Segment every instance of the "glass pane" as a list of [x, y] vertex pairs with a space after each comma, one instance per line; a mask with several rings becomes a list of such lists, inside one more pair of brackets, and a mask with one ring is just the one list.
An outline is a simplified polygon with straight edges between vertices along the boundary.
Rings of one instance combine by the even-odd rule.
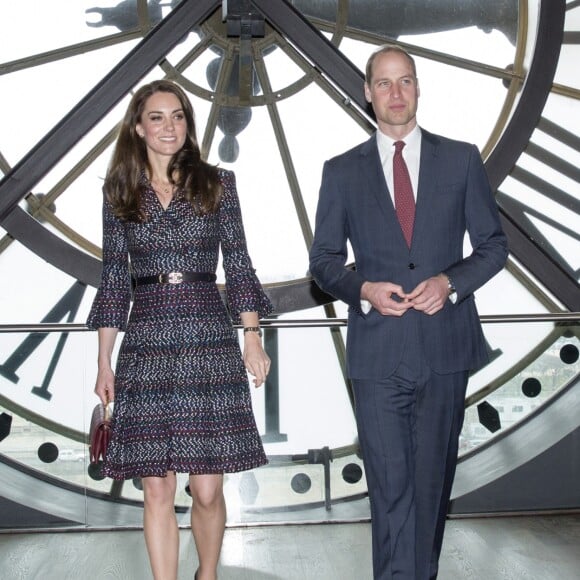
[[[365, 36], [385, 39], [381, 43], [391, 39], [451, 54], [459, 54], [465, 58], [503, 67], [514, 59], [505, 57], [505, 51], [513, 51], [516, 41], [519, 6], [517, 0], [496, 0], [484, 3], [464, 2], [422, 2], [410, 3], [400, 0], [385, 2], [358, 2], [354, 0], [348, 3], [346, 36]], [[342, 15], [340, 3], [331, 0], [312, 2], [305, 0], [294, 0], [293, 4], [306, 16], [315, 18], [315, 24], [322, 20], [325, 27], [335, 27], [338, 14]]]
[[[487, 387], [489, 394], [482, 399], [478, 396], [473, 397], [474, 403], [467, 407], [461, 442], [462, 451], [468, 451], [507, 429], [511, 428], [534, 411], [540, 414], [542, 405], [546, 404], [555, 393], [577, 380], [580, 372], [579, 352], [580, 342], [572, 331], [567, 332], [552, 323], [530, 323], [524, 324], [499, 325], [505, 336], [510, 336], [513, 343], [521, 343], [527, 346], [527, 351], [514, 356], [506, 352], [501, 355], [509, 359], [509, 368], [501, 375], [502, 381]], [[545, 333], [545, 338], [540, 341], [536, 337]], [[536, 420], [542, 421], [541, 414]]]
[[280, 91], [304, 77], [305, 73], [279, 46], [274, 45], [265, 50], [264, 58], [270, 82], [271, 87], [273, 91]]
[[[0, 277], [3, 281], [0, 285], [0, 324], [35, 324], [42, 321], [55, 323], [66, 322], [85, 322], [92, 295], [96, 290], [79, 284], [76, 280], [49, 264], [15, 240], [7, 243], [5, 239], [0, 261]], [[68, 319], [72, 311], [72, 319]]]
[[[249, 249], [254, 265], [262, 282], [267, 282], [302, 277], [306, 274], [307, 264], [307, 249], [301, 231], [296, 211], [290, 193], [290, 189], [266, 107], [256, 107], [251, 109], [251, 120], [248, 126], [235, 137], [239, 146], [239, 156], [235, 163], [220, 162], [221, 166], [235, 171]], [[215, 163], [219, 162], [218, 150], [222, 136], [216, 134], [209, 160]]]
[[[0, 76], [0, 88], [4, 110], [15, 112], [4, 116], [2, 133], [0, 137], [0, 150], [12, 166], [63, 117], [110, 71], [134, 44], [132, 42], [49, 63], [39, 67], [30, 68], [7, 75]], [[23, 114], [26, 118], [26, 131], [22, 130]], [[27, 95], [25, 108], [23, 109], [23, 95]], [[63, 79], [57, 83], [54, 79]]]
[[[136, 2], [52, 0], [48, 2], [33, 3], [29, 1], [3, 3], [0, 24], [0, 35], [3, 39], [0, 60], [0, 90], [3, 94], [3, 110], [19, 111], [18, 114], [5, 115], [2, 135], [0, 137], [0, 150], [12, 166], [116, 65], [139, 42], [136, 38], [118, 39], [115, 34], [132, 30], [141, 37], [148, 29], [139, 34]], [[149, 3], [149, 11], [152, 23], [156, 24], [178, 4], [179, 0], [162, 3]], [[22, 131], [22, 95], [29, 95], [26, 106], [27, 131]], [[37, 102], [34, 107], [31, 100], [36, 94]], [[34, 16], [30, 11], [34, 5]], [[95, 43], [99, 38], [104, 42]]]
[[[136, 25], [134, 16], [128, 13], [127, 3], [117, 2], [100, 2], [96, 0], [52, 0], [48, 2], [37, 2], [25, 1], [4, 3], [2, 7], [2, 18], [0, 22], [0, 32], [3, 39], [2, 61], [10, 61], [107, 36], [119, 31], [119, 27], [112, 24], [126, 21], [123, 27], [126, 31], [134, 26], [126, 27], [132, 20]], [[108, 21], [112, 26], [103, 24]], [[116, 3], [124, 6], [116, 7]], [[33, 17], [30, 16], [33, 7]], [[134, 6], [131, 11], [135, 13]]]
[[580, 58], [580, 45], [578, 38], [580, 35], [580, 5], [568, 1], [567, 6], [564, 30], [564, 37], [561, 49], [557, 72], [556, 71], [555, 82], [575, 89], [579, 89], [580, 85], [576, 68], [576, 63], [578, 63]]
[[540, 246], [577, 279], [580, 266], [580, 186], [580, 158], [577, 135], [580, 128], [579, 117], [572, 112], [577, 106], [577, 102], [565, 96], [550, 94], [538, 127], [532, 135], [531, 142], [518, 161], [518, 166], [501, 185], [498, 200]]
[[[252, 46], [263, 59], [271, 93], [264, 82], [253, 85], [252, 107], [220, 108], [237, 104], [235, 73], [221, 96], [214, 94], [222, 55], [235, 58], [239, 39], [225, 38], [219, 10], [203, 26], [187, 35], [142, 82], [169, 75], [183, 84], [194, 104], [199, 140], [210, 144], [209, 161], [235, 171], [250, 253], [263, 283], [290, 281], [307, 275], [309, 231], [313, 226], [323, 161], [367, 139], [369, 127], [330, 83], [306, 82], [302, 67], [313, 67], [271, 31]], [[274, 331], [279, 375], [267, 388], [277, 391], [278, 403], [274, 406], [265, 389], [251, 390], [256, 419], [271, 461], [267, 468], [225, 476], [229, 523], [368, 517], [368, 502], [352, 407], [329, 328], [285, 328]], [[362, 70], [371, 51], [388, 36], [415, 48], [421, 88], [419, 123], [427, 129], [485, 147], [505, 107], [507, 119], [514, 106], [498, 73], [520, 56], [526, 71], [534, 52], [539, 2], [530, 2], [518, 17], [523, 36], [515, 42], [517, 0], [495, 0], [485, 3], [441, 2], [413, 14], [411, 4], [399, 1], [380, 3], [293, 0], [331, 39], [347, 5], [347, 23], [339, 49]], [[3, 476], [19, 472], [32, 506], [43, 510], [56, 492], [67, 492], [48, 509], [73, 511], [70, 521], [140, 526], [142, 494], [139, 481], [127, 481], [111, 492], [111, 480], [96, 480], [88, 474], [86, 438], [90, 413], [96, 401], [92, 391], [96, 373], [97, 334], [0, 332], [0, 412], [12, 416], [12, 433], [0, 442], [0, 466]], [[56, 0], [42, 3], [14, 2], [2, 6], [0, 79], [5, 115], [0, 141], [0, 175], [4, 175], [139, 42], [137, 3], [114, 0]], [[531, 144], [501, 188], [501, 201], [523, 204], [517, 217], [530, 236], [575, 276], [580, 270], [578, 159], [577, 69], [580, 8], [568, 2], [565, 36], [554, 86]], [[492, 362], [469, 378], [467, 416], [460, 444], [465, 453], [526, 421], [541, 421], [544, 407], [578, 377], [578, 328], [549, 322], [483, 324]], [[43, 215], [31, 199], [20, 204], [56, 235], [89, 252], [101, 245], [101, 185], [111, 153], [112, 132], [130, 100], [128, 95], [32, 189], [41, 205], [43, 197], [53, 215]], [[5, 324], [72, 321], [84, 323], [95, 292], [53, 267], [7, 235], [0, 240], [0, 323]], [[558, 301], [512, 258], [507, 268], [476, 293], [480, 315], [545, 313], [559, 309]], [[187, 475], [179, 475], [176, 503], [179, 524], [188, 525], [190, 500], [186, 492]], [[149, 2], [153, 23], [170, 12], [179, 2]], [[322, 307], [283, 315], [280, 319], [325, 319]], [[346, 305], [335, 303], [337, 318], [346, 318]], [[119, 39], [118, 34], [133, 29], [137, 38]], [[475, 62], [475, 73], [461, 59]], [[209, 123], [217, 113], [217, 130]], [[404, 19], [395, 10], [408, 8]], [[59, 452], [51, 461], [50, 449]]]

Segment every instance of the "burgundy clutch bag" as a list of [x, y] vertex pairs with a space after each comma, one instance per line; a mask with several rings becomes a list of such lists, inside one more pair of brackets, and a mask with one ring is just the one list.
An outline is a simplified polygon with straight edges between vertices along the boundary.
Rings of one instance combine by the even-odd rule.
[[110, 439], [111, 433], [110, 414], [109, 405], [104, 405], [101, 402], [94, 407], [91, 419], [89, 435], [89, 448], [90, 464], [96, 464], [104, 460]]

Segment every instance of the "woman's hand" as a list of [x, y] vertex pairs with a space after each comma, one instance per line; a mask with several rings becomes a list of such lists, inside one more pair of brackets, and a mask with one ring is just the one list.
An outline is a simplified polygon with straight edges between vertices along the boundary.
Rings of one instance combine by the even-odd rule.
[[110, 402], [114, 401], [114, 386], [115, 378], [111, 364], [111, 357], [116, 337], [118, 333], [118, 328], [113, 328], [103, 327], [98, 329], [98, 342], [99, 346], [98, 359], [98, 372], [94, 391], [105, 406]]
[[114, 385], [115, 377], [111, 367], [102, 367], [104, 368], [99, 368], [94, 391], [105, 406], [110, 402], [114, 401]]
[[244, 344], [243, 361], [248, 372], [254, 376], [253, 381], [256, 387], [260, 387], [265, 381], [270, 368], [271, 363], [270, 359], [263, 348], [261, 338], [257, 332], [246, 332], [244, 335]]

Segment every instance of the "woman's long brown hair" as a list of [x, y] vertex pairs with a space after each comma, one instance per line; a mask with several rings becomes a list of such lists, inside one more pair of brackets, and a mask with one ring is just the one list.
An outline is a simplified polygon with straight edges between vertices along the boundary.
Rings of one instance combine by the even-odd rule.
[[140, 87], [133, 96], [123, 120], [105, 180], [104, 189], [107, 200], [111, 203], [114, 214], [124, 221], [142, 221], [146, 219], [141, 207], [140, 201], [144, 186], [142, 176], [143, 170], [151, 171], [144, 140], [137, 134], [136, 127], [141, 121], [146, 101], [157, 92], [173, 93], [179, 100], [187, 122], [187, 132], [184, 146], [171, 158], [167, 171], [168, 180], [183, 191], [186, 200], [190, 202], [198, 214], [203, 215], [216, 211], [219, 206], [222, 190], [216, 167], [209, 164], [202, 159], [196, 135], [194, 115], [192, 106], [185, 92], [176, 84], [167, 80], [157, 80]]

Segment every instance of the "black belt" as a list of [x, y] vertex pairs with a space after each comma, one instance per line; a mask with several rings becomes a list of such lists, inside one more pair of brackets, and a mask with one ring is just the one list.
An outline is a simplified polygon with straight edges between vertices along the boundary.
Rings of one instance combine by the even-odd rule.
[[158, 283], [163, 284], [180, 284], [184, 282], [195, 282], [197, 281], [212, 282], [216, 281], [216, 274], [205, 272], [171, 272], [136, 278], [135, 281], [137, 285]]

